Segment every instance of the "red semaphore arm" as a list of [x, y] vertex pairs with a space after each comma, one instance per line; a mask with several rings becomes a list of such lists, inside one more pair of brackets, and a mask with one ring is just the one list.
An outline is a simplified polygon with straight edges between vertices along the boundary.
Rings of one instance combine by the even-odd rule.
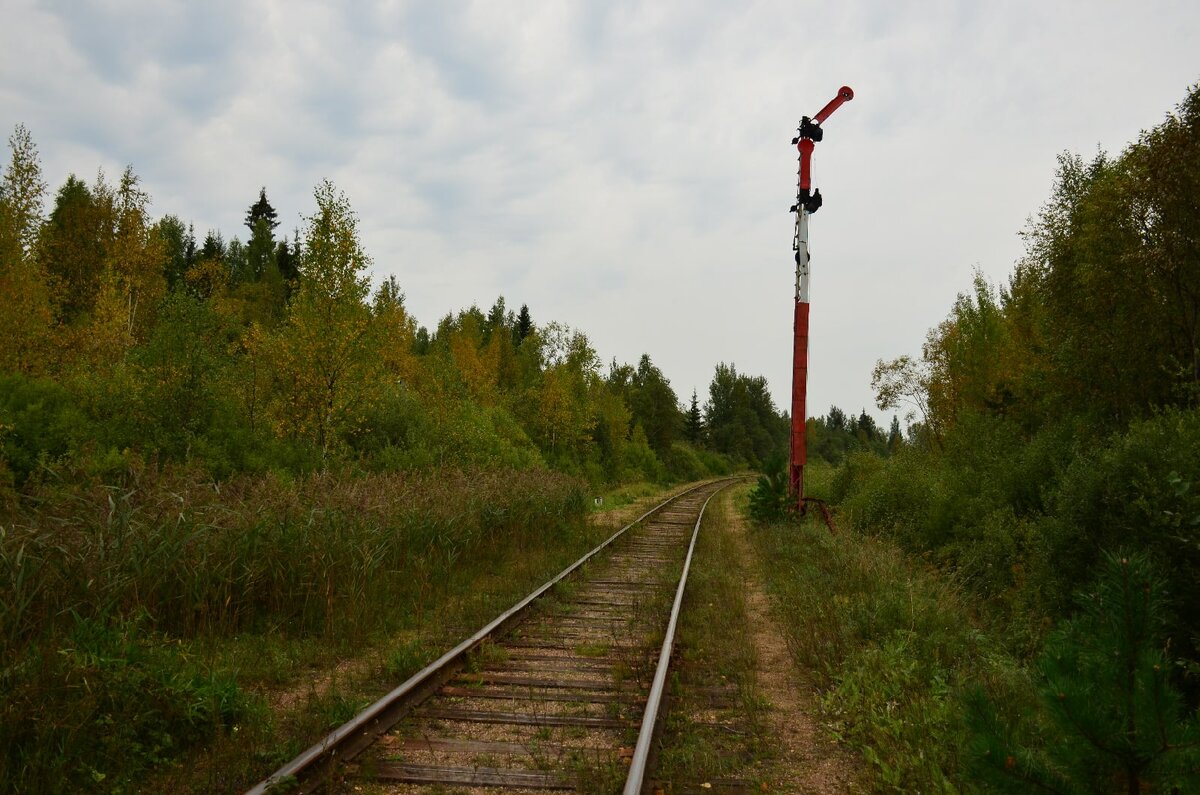
[[821, 124], [836, 110], [845, 102], [854, 98], [853, 90], [848, 86], [844, 86], [838, 90], [837, 96], [823, 107], [812, 119], [818, 124]]

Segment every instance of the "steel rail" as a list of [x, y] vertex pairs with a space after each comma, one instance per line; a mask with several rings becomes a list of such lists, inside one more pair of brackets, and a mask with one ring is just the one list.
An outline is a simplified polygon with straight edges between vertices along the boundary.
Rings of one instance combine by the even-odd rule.
[[[653, 514], [682, 497], [715, 482], [709, 481], [679, 492], [650, 509], [612, 535], [554, 577], [465, 640], [424, 668], [247, 791], [244, 795], [262, 795], [274, 786], [288, 782], [337, 757], [342, 748], [351, 748], [354, 741], [384, 733], [403, 717], [403, 712], [392, 716], [387, 714], [409, 697], [422, 692], [454, 663], [462, 659], [485, 639], [517, 618], [536, 600], [611, 544], [618, 538]], [[348, 759], [361, 750], [364, 745], [343, 756]], [[691, 548], [687, 556], [690, 563]]]
[[700, 528], [708, 503], [722, 490], [732, 484], [732, 480], [714, 491], [704, 502], [696, 521], [676, 593], [653, 682], [647, 701], [640, 730], [623, 791], [624, 795], [639, 795], [642, 790], [668, 671], [675, 634], [694, 551]]

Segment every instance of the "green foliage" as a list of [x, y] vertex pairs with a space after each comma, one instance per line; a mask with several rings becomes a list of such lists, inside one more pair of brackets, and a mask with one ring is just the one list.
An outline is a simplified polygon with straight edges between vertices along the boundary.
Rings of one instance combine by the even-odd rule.
[[682, 428], [682, 417], [678, 407], [678, 400], [668, 380], [651, 361], [649, 355], [643, 354], [632, 376], [630, 406], [634, 421], [641, 425], [651, 446], [660, 457], [667, 453], [673, 444], [680, 436]]
[[357, 427], [366, 405], [372, 400], [377, 359], [373, 344], [370, 308], [364, 303], [370, 291], [364, 272], [370, 262], [358, 239], [357, 218], [345, 196], [326, 180], [314, 192], [318, 211], [308, 218], [300, 283], [285, 325], [267, 347], [280, 384], [271, 412], [278, 432], [292, 438], [306, 439], [320, 449], [326, 460], [343, 435]]
[[650, 446], [645, 434], [640, 425], [635, 425], [629, 440], [622, 452], [622, 480], [643, 480], [662, 483], [666, 478], [666, 471]]
[[153, 447], [174, 458], [183, 458], [194, 439], [207, 433], [215, 421], [214, 415], [224, 410], [226, 401], [221, 383], [226, 371], [233, 365], [227, 353], [228, 340], [233, 336], [224, 319], [206, 302], [180, 290], [168, 295], [160, 309], [158, 322], [146, 344], [136, 349], [132, 358], [140, 393], [136, 402], [139, 425], [135, 439], [150, 440]]
[[11, 371], [32, 374], [43, 372], [53, 330], [53, 302], [42, 263], [34, 256], [33, 247], [41, 224], [43, 195], [45, 191], [36, 149], [27, 130], [19, 124], [10, 139], [11, 158], [0, 179], [0, 372]]
[[1051, 516], [1044, 527], [1054, 556], [1063, 562], [1064, 573], [1059, 592], [1062, 599], [1086, 580], [1090, 569], [1100, 562], [1099, 549], [1126, 546], [1146, 552], [1163, 570], [1169, 592], [1181, 600], [1167, 631], [1177, 649], [1191, 659], [1200, 658], [1200, 600], [1191, 597], [1200, 579], [1200, 494], [1192, 484], [1200, 484], [1200, 410], [1167, 410], [1150, 419], [1133, 423], [1125, 433], [1115, 434], [1082, 453], [1065, 468], [1059, 488], [1054, 493]]
[[706, 434], [702, 412], [698, 402], [698, 396], [694, 389], [689, 409], [684, 416], [684, 437], [694, 445], [699, 445], [704, 442]]
[[[476, 307], [446, 316], [432, 336], [409, 316], [396, 278], [386, 279], [372, 300], [357, 218], [347, 198], [327, 181], [314, 190], [316, 209], [292, 241], [276, 241], [277, 214], [263, 190], [247, 211], [248, 244], [210, 229], [198, 247], [192, 227], [170, 214], [153, 223], [148, 216], [149, 198], [130, 168], [114, 187], [100, 174], [92, 187], [71, 176], [58, 192], [50, 217], [42, 221], [40, 166], [28, 132], [17, 128], [0, 204], [0, 247], [7, 251], [0, 274], [0, 375], [48, 376], [61, 389], [45, 410], [17, 402], [7, 410], [33, 412], [3, 427], [6, 478], [22, 487], [39, 458], [72, 457], [92, 471], [115, 471], [132, 458], [158, 463], [185, 460], [222, 479], [241, 471], [285, 470], [302, 473], [316, 467], [359, 466], [368, 470], [440, 466], [551, 466], [600, 484], [639, 479], [693, 479], [731, 468], [724, 454], [703, 449], [697, 406], [692, 407], [691, 445], [682, 445], [683, 415], [668, 381], [647, 355], [609, 381], [600, 377], [596, 352], [585, 335], [558, 322], [535, 325], [527, 305], [514, 315], [500, 296], [486, 314]], [[34, 425], [58, 422], [33, 414], [77, 409], [70, 437]], [[765, 394], [765, 382], [748, 378], [749, 391]]]
[[[357, 642], [382, 629], [417, 625], [438, 589], [463, 569], [478, 579], [499, 560], [520, 562], [543, 549], [573, 547], [587, 509], [587, 495], [579, 481], [539, 471], [435, 471], [426, 475], [312, 476], [294, 479], [238, 476], [218, 486], [198, 472], [169, 468], [129, 472], [120, 488], [108, 487], [78, 471], [60, 470], [33, 490], [33, 505], [0, 530], [0, 737], [4, 737], [0, 789], [20, 791], [94, 789], [102, 775], [106, 790], [192, 745], [229, 731], [254, 705], [237, 688], [232, 672], [209, 671], [185, 653], [184, 638], [214, 640], [261, 634], [321, 638], [327, 644]], [[488, 619], [496, 605], [480, 605]]]
[[[1195, 722], [1184, 719], [1200, 695], [1194, 679], [1182, 678], [1183, 697], [1171, 695], [1167, 660], [1150, 640], [1159, 631], [1184, 671], [1195, 672], [1200, 654], [1200, 499], [1192, 486], [1200, 481], [1200, 409], [1200, 264], [1195, 206], [1200, 186], [1200, 87], [1193, 87], [1175, 113], [1116, 157], [1063, 155], [1050, 199], [1027, 230], [1028, 249], [1006, 289], [994, 289], [978, 273], [942, 323], [930, 331], [919, 361], [906, 357], [878, 364], [872, 380], [882, 409], [908, 404], [922, 415], [912, 440], [889, 459], [850, 454], [832, 486], [845, 517], [884, 533], [958, 577], [980, 599], [980, 611], [1009, 650], [1028, 660], [1042, 655], [1039, 669], [1050, 703], [1044, 720], [1024, 725], [1012, 715], [985, 718], [994, 739], [1006, 731], [1018, 738], [992, 742], [993, 771], [1021, 792], [1039, 783], [1052, 791], [1169, 790], [1175, 773], [1154, 772], [1151, 757], [1195, 733]], [[1129, 548], [1126, 587], [1136, 579], [1148, 601], [1142, 608], [1121, 596], [1101, 549]], [[1071, 596], [1107, 565], [1109, 585], [1097, 586], [1080, 616], [1072, 617]], [[1174, 600], [1174, 611], [1152, 619], [1159, 586]], [[1159, 567], [1163, 582], [1139, 572], [1143, 566]], [[1011, 688], [996, 701], [1003, 705], [1013, 696]]]
[[169, 291], [175, 289], [183, 284], [187, 273], [194, 261], [196, 252], [194, 234], [191, 228], [185, 226], [180, 219], [172, 215], [166, 215], [155, 226], [156, 235], [163, 241], [165, 258], [164, 271]]
[[530, 312], [526, 304], [522, 304], [520, 311], [513, 329], [514, 341], [518, 344], [522, 342], [535, 328], [531, 318]]
[[388, 674], [398, 681], [404, 681], [435, 659], [437, 655], [435, 650], [428, 648], [418, 637], [397, 644], [388, 655], [385, 665]]
[[830, 496], [845, 517], [860, 525], [886, 532], [910, 550], [925, 554], [941, 564], [953, 567], [959, 577], [978, 595], [987, 599], [993, 615], [1007, 625], [1006, 638], [1026, 652], [1036, 647], [1044, 633], [1044, 619], [1061, 611], [1066, 596], [1081, 583], [1077, 560], [1087, 557], [1083, 549], [1057, 546], [1052, 539], [1061, 532], [1046, 515], [1055, 498], [1058, 481], [1074, 455], [1075, 428], [1071, 423], [1045, 429], [1029, 441], [1000, 417], [965, 415], [947, 435], [943, 450], [935, 451], [923, 446], [907, 446], [888, 460], [865, 454], [851, 455], [835, 474]]
[[806, 423], [807, 449], [811, 457], [818, 457], [837, 467], [850, 454], [856, 452], [870, 452], [880, 456], [886, 456], [899, 451], [905, 443], [900, 433], [898, 418], [893, 417], [892, 427], [886, 434], [864, 410], [857, 416], [849, 416], [836, 406], [831, 406], [828, 413], [822, 417], [809, 418]]
[[781, 522], [794, 509], [793, 498], [790, 492], [790, 481], [786, 459], [781, 456], [774, 456], [766, 462], [754, 488], [749, 494], [749, 515], [756, 523]]
[[788, 420], [777, 412], [764, 378], [739, 374], [734, 365], [721, 363], [717, 367], [709, 389], [709, 399], [704, 408], [704, 421], [708, 431], [708, 442], [714, 450], [751, 466], [758, 466], [774, 453], [781, 453], [787, 449], [789, 426]]
[[443, 466], [451, 462], [457, 465], [487, 468], [529, 468], [543, 465], [543, 457], [516, 420], [505, 409], [484, 407], [469, 401], [458, 402], [439, 422], [432, 422], [412, 396], [403, 396], [398, 399], [406, 407], [386, 417], [384, 429], [395, 428], [396, 422], [407, 415], [408, 423], [401, 437], [388, 446], [380, 449], [373, 464], [384, 470], [425, 469]]
[[1049, 637], [1038, 663], [1043, 730], [1037, 747], [1020, 742], [981, 691], [974, 695], [971, 712], [976, 770], [990, 785], [1005, 791], [1024, 792], [1033, 788], [1062, 793], [1084, 793], [1122, 790], [1130, 793], [1191, 791], [1200, 786], [1200, 718], [1187, 719], [1183, 699], [1169, 682], [1173, 666], [1165, 653], [1162, 632], [1166, 610], [1164, 583], [1144, 554], [1108, 554], [1094, 588], [1079, 595], [1080, 614], [1062, 623]]
[[[1189, 594], [1200, 579], [1200, 541], [1195, 520], [1200, 508], [1189, 484], [1200, 480], [1194, 453], [1200, 443], [1200, 412], [1171, 410], [1131, 426], [1127, 432], [1095, 440], [1075, 421], [1047, 427], [1028, 439], [1009, 421], [993, 416], [964, 416], [947, 436], [943, 452], [909, 448], [888, 460], [852, 455], [836, 474], [832, 496], [844, 514], [861, 524], [887, 532], [906, 546], [951, 566], [976, 593], [985, 598], [994, 614], [1009, 622], [1013, 641], [1029, 651], [1036, 647], [1044, 633], [1043, 620], [1066, 613], [1072, 593], [1089, 580], [1102, 548], [1130, 544], [1145, 551], [1161, 564], [1172, 593]], [[1167, 631], [1177, 649], [1193, 658], [1200, 622], [1194, 599], [1181, 603]]]
[[91, 312], [96, 300], [108, 241], [103, 228], [103, 206], [84, 182], [71, 174], [57, 193], [51, 213], [39, 236], [39, 255], [47, 271], [57, 282], [57, 297], [62, 319], [69, 323]]
[[685, 482], [698, 480], [714, 476], [731, 474], [732, 466], [727, 458], [711, 451], [696, 447], [684, 442], [676, 441], [662, 457], [662, 462], [666, 472], [667, 479], [672, 482]]
[[75, 617], [59, 642], [44, 642], [7, 657], [0, 679], [0, 732], [4, 737], [0, 784], [12, 792], [123, 791], [137, 775], [219, 734], [237, 732], [239, 723], [262, 709], [258, 702], [239, 688], [233, 676], [207, 670], [203, 664], [181, 653], [178, 646], [146, 630], [137, 616], [124, 620]]
[[94, 434], [87, 417], [69, 391], [60, 385], [47, 379], [33, 379], [18, 375], [0, 375], [0, 452], [19, 486], [43, 463], [50, 463], [66, 457]]
[[1052, 195], [1025, 233], [1027, 249], [1006, 290], [997, 291], [976, 273], [972, 290], [959, 296], [947, 319], [930, 332], [919, 364], [906, 357], [877, 365], [874, 381], [881, 408], [907, 402], [920, 410], [923, 424], [937, 439], [967, 413], [990, 413], [1010, 419], [1028, 433], [1079, 415], [1105, 430], [1115, 430], [1164, 406], [1193, 407], [1200, 390], [1200, 259], [1195, 205], [1200, 183], [1200, 87], [1193, 87], [1174, 113], [1115, 158], [1101, 153], [1089, 162], [1072, 153], [1061, 156]]
[[11, 267], [14, 259], [31, 251], [36, 240], [43, 213], [42, 204], [47, 187], [43, 179], [36, 145], [26, 127], [18, 124], [8, 140], [11, 156], [0, 181], [0, 268]]
[[[41, 485], [36, 493], [40, 508], [9, 526], [0, 546], [5, 563], [24, 573], [4, 586], [30, 589], [9, 592], [4, 602], [21, 608], [7, 613], [0, 633], [14, 650], [66, 616], [96, 617], [124, 611], [144, 612], [150, 627], [174, 633], [255, 628], [261, 620], [286, 621], [302, 631], [327, 631], [334, 619], [351, 621], [357, 610], [371, 610], [365, 599], [376, 588], [408, 587], [383, 576], [427, 555], [455, 559], [469, 550], [481, 552], [510, 532], [530, 542], [529, 532], [550, 537], [567, 529], [583, 511], [584, 495], [577, 482], [533, 470], [471, 474], [441, 471], [422, 476], [377, 475], [357, 479], [318, 474], [290, 482], [272, 478], [237, 478], [218, 487], [191, 470], [135, 473], [121, 489], [106, 487], [80, 473], [70, 473], [78, 487]], [[243, 502], [257, 506], [255, 514], [228, 511], [228, 505]]]
[[772, 599], [785, 629], [789, 648], [803, 670], [812, 672], [822, 693], [823, 720], [829, 722], [840, 739], [863, 753], [871, 791], [928, 792], [960, 792], [971, 788], [965, 769], [967, 742], [957, 694], [970, 682], [984, 680], [997, 692], [1013, 693], [1013, 704], [1022, 704], [1015, 665], [974, 622], [969, 598], [954, 584], [906, 554], [887, 538], [864, 535], [842, 517], [836, 536], [814, 518], [805, 522], [788, 521], [764, 524], [752, 535]]
[[276, 247], [268, 222], [264, 219], [258, 219], [252, 229], [252, 234], [246, 248], [246, 268], [245, 277], [252, 280], [260, 280], [266, 277], [269, 271], [277, 269], [275, 257]]
[[264, 186], [260, 191], [258, 200], [250, 206], [245, 217], [245, 225], [254, 235], [260, 223], [265, 225], [266, 233], [270, 236], [279, 225], [276, 211], [267, 198]]

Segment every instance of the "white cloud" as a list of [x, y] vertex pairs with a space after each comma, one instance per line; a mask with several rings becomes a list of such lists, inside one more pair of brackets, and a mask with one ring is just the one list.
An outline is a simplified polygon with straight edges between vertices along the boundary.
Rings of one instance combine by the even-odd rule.
[[1198, 76], [1193, 39], [1200, 11], [1193, 3], [929, 3], [509, 2], [244, 3], [124, 2], [102, 6], [13, 0], [0, 36], [0, 124], [26, 123], [36, 138], [51, 182], [132, 163], [155, 200], [153, 209], [244, 237], [241, 218], [263, 184], [289, 230], [312, 205], [312, 185], [332, 177], [357, 209], [378, 278], [395, 272], [422, 322], [503, 293], [512, 306], [528, 301], [536, 320], [562, 319], [586, 331], [603, 357], [632, 361], [648, 351], [684, 398], [697, 386], [703, 395], [717, 360], [767, 376], [782, 407], [788, 402], [791, 332], [791, 215], [796, 152], [787, 145], [798, 116], [816, 111], [845, 82], [857, 97], [830, 120], [814, 169], [828, 203], [813, 220], [814, 283], [809, 410], [871, 408], [868, 374], [875, 359], [915, 351], [977, 266], [1001, 280], [1021, 251], [1016, 233], [1047, 195], [1057, 151], [1120, 147], [1163, 116]]

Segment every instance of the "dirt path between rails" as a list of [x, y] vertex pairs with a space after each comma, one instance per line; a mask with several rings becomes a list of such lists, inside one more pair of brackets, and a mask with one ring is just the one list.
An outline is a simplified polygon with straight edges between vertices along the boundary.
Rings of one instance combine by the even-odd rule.
[[769, 703], [766, 720], [779, 756], [768, 763], [766, 777], [772, 791], [826, 794], [864, 791], [859, 774], [860, 763], [852, 751], [834, 742], [820, 729], [816, 690], [794, 664], [761, 577], [756, 553], [747, 535], [748, 527], [733, 498], [723, 500], [728, 530], [743, 564], [746, 580], [746, 606], [758, 660], [757, 678], [759, 691]]

